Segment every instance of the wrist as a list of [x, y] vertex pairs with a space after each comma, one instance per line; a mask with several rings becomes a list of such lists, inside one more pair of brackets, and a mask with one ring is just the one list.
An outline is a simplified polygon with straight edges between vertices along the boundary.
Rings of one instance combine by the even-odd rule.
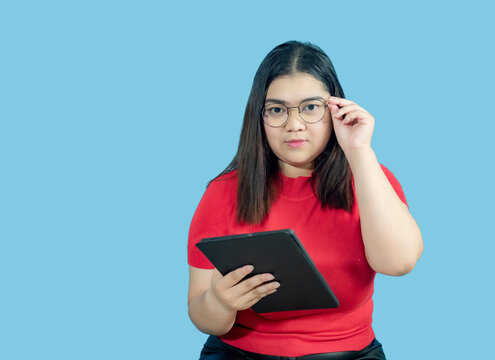
[[216, 297], [211, 288], [204, 293], [204, 300], [207, 304], [210, 313], [213, 314], [215, 323], [215, 330], [211, 329], [208, 333], [218, 336], [228, 333], [233, 326], [235, 322], [237, 311], [229, 309]]
[[369, 162], [375, 160], [376, 162], [376, 157], [375, 153], [370, 145], [365, 147], [347, 149], [344, 153], [351, 169], [353, 172], [364, 164], [369, 164]]
[[204, 293], [205, 300], [209, 305], [211, 309], [221, 317], [223, 318], [226, 317], [231, 317], [235, 318], [237, 311], [234, 309], [229, 307], [225, 304], [216, 296], [211, 287]]

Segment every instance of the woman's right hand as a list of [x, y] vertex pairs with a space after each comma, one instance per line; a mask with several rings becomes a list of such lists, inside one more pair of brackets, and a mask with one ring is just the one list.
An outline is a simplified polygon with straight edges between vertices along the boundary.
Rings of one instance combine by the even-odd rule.
[[247, 265], [232, 271], [224, 276], [215, 268], [211, 280], [211, 286], [210, 290], [213, 296], [224, 309], [231, 311], [236, 311], [248, 309], [264, 297], [275, 292], [280, 285], [277, 281], [271, 281], [275, 278], [272, 274], [266, 273], [256, 275], [244, 280], [241, 280], [253, 271], [254, 267], [251, 265]]

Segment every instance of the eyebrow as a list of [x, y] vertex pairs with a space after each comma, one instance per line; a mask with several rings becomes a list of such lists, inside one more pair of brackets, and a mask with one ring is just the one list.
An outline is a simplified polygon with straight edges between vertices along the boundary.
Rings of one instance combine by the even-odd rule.
[[[265, 103], [279, 103], [285, 105], [287, 105], [286, 101], [279, 99], [275, 99], [271, 98], [265, 100]], [[316, 96], [307, 98], [301, 100], [300, 103], [303, 102], [313, 100], [324, 100], [324, 98], [320, 96]]]

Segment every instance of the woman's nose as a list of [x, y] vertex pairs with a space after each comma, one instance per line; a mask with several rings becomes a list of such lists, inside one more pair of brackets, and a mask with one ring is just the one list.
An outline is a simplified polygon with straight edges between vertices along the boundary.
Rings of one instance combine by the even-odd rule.
[[[295, 108], [288, 108], [288, 112], [287, 116], [288, 116], [287, 122], [285, 127], [287, 131], [297, 131], [304, 130], [306, 126], [306, 124], [302, 119], [299, 112], [298, 108], [297, 107]], [[292, 117], [291, 115], [292, 112]]]

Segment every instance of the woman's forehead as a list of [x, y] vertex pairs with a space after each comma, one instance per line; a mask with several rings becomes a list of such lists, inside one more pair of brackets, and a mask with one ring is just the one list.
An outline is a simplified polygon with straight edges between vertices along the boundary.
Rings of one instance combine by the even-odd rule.
[[326, 98], [330, 95], [326, 89], [324, 84], [311, 75], [303, 73], [297, 73], [292, 75], [286, 75], [275, 78], [268, 87], [266, 99], [278, 99], [288, 103], [293, 102], [298, 102], [305, 99], [318, 96]]

